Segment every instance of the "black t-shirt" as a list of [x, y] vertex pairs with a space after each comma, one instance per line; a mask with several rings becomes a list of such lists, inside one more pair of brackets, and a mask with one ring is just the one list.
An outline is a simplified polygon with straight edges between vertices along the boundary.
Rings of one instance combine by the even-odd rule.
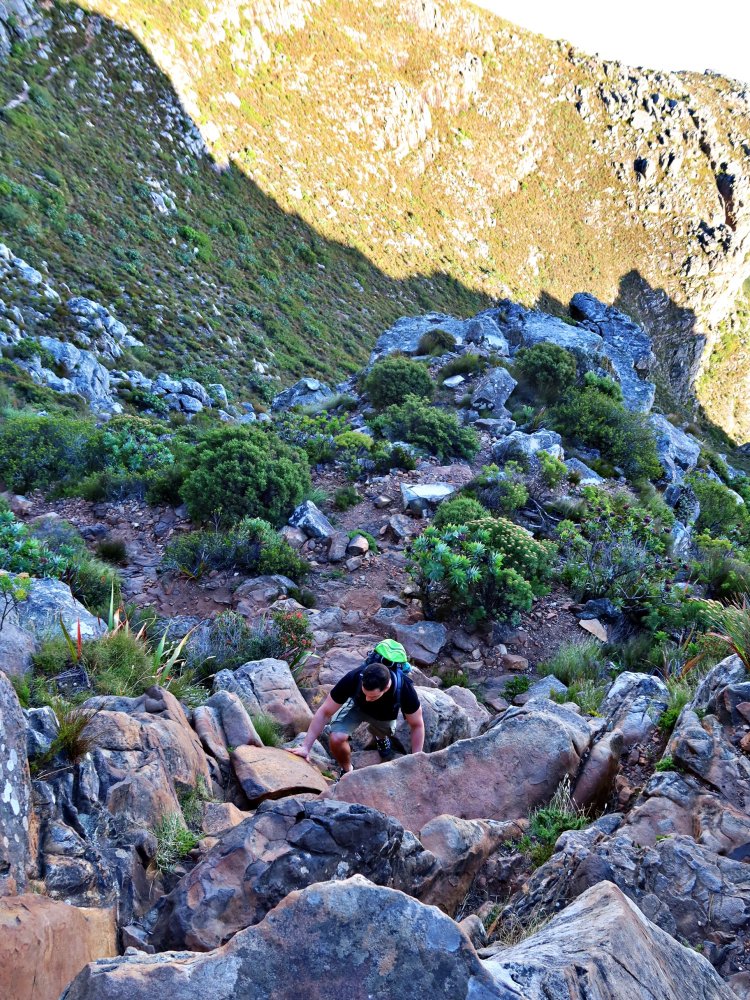
[[[352, 697], [357, 707], [373, 718], [382, 721], [389, 721], [398, 718], [398, 711], [395, 705], [395, 689], [396, 679], [393, 671], [391, 671], [391, 687], [379, 698], [369, 702], [361, 692], [360, 683], [363, 668], [357, 668], [345, 674], [331, 690], [330, 696], [336, 703], [342, 704]], [[402, 674], [400, 701], [401, 710], [405, 716], [416, 712], [420, 706], [420, 701], [413, 684], [406, 674]]]

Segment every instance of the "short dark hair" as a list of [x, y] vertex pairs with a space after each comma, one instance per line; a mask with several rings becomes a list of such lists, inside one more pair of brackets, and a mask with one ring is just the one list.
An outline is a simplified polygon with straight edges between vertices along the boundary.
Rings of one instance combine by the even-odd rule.
[[389, 669], [381, 663], [369, 664], [364, 670], [362, 676], [362, 687], [368, 690], [384, 690], [388, 687], [391, 677]]

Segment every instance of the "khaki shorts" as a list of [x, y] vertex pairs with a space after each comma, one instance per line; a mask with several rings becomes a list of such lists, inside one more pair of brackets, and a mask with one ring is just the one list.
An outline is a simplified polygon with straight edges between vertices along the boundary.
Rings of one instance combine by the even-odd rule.
[[397, 720], [379, 720], [371, 717], [356, 705], [353, 699], [349, 699], [333, 716], [329, 725], [329, 731], [333, 733], [350, 734], [360, 725], [364, 723], [368, 725], [371, 732], [376, 736], [389, 736], [395, 734]]

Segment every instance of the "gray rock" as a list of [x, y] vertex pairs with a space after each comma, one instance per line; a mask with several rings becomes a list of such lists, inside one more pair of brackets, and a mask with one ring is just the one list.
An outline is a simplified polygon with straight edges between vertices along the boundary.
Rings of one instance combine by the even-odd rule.
[[[461, 739], [465, 739], [472, 735], [469, 717], [457, 701], [440, 689], [422, 687], [419, 692], [425, 726], [425, 740], [424, 751], [428, 753], [443, 749]], [[400, 716], [395, 734], [405, 751], [410, 753], [410, 730], [407, 722]]]
[[292, 514], [288, 522], [292, 527], [299, 528], [312, 538], [329, 539], [333, 537], [336, 530], [330, 522], [312, 501], [308, 500], [299, 505]]
[[314, 378], [303, 378], [289, 388], [283, 391], [274, 398], [271, 405], [273, 412], [291, 408], [295, 406], [317, 406], [334, 395], [333, 391], [325, 384]]
[[442, 384], [445, 388], [452, 389], [456, 388], [466, 381], [462, 375], [454, 375], [444, 380]]
[[[63, 1000], [153, 1000], [156, 990], [172, 1000], [264, 1000], [297, 1000], [301, 996], [326, 1000], [343, 993], [352, 999], [431, 1000], [439, 995], [454, 1000], [516, 1000], [521, 995], [495, 983], [478, 958], [468, 938], [451, 919], [434, 907], [427, 907], [397, 890], [373, 885], [360, 875], [341, 882], [320, 882], [288, 895], [262, 922], [236, 934], [226, 946], [206, 953], [135, 954], [89, 964], [67, 989]], [[352, 958], [356, 955], [356, 978], [352, 974]], [[285, 946], [291, 939], [297, 942], [293, 950]]]
[[193, 396], [184, 394], [180, 394], [175, 397], [167, 397], [168, 400], [175, 399], [178, 408], [187, 413], [192, 414], [198, 413], [202, 411], [204, 407], [203, 403], [198, 399]]
[[527, 703], [536, 699], [550, 699], [552, 694], [561, 695], [566, 695], [568, 690], [567, 686], [553, 676], [548, 676], [536, 682], [526, 691]]
[[23, 628], [9, 616], [0, 631], [0, 662], [5, 673], [10, 676], [21, 676], [30, 670], [32, 663], [32, 656], [36, 648], [36, 643], [34, 637], [30, 632]]
[[31, 784], [28, 766], [24, 717], [14, 690], [7, 676], [0, 670], [0, 789], [0, 889], [0, 897], [23, 893], [26, 889], [28, 872], [32, 861], [31, 848], [31, 826], [32, 818], [31, 795]]
[[212, 404], [216, 406], [224, 407], [228, 405], [228, 396], [225, 387], [221, 384], [210, 384], [206, 387]]
[[49, 706], [40, 707], [23, 711], [26, 724], [26, 745], [28, 758], [32, 758], [48, 752], [59, 731], [59, 725], [54, 710]]
[[10, 53], [12, 44], [17, 41], [24, 41], [44, 35], [44, 25], [42, 12], [32, 0], [3, 0], [0, 4], [0, 58], [4, 58]]
[[662, 1000], [735, 1000], [734, 995], [703, 956], [682, 945], [648, 920], [612, 882], [602, 881], [587, 891], [540, 930], [517, 945], [508, 948], [497, 945], [483, 951], [485, 966], [495, 977], [497, 983], [519, 1000], [635, 1000], [653, 997]]
[[634, 672], [622, 672], [614, 681], [600, 707], [600, 714], [607, 719], [611, 728], [623, 732], [624, 746], [628, 748], [642, 741], [652, 733], [669, 704], [669, 693], [664, 683], [658, 678]]
[[403, 317], [379, 337], [370, 357], [370, 364], [383, 357], [396, 351], [412, 355], [417, 353], [419, 341], [424, 334], [439, 329], [446, 331], [455, 338], [457, 346], [472, 344], [489, 348], [501, 355], [508, 356], [508, 343], [496, 321], [494, 309], [480, 314], [469, 320], [463, 320], [443, 314], [433, 313], [415, 317]]
[[179, 395], [182, 391], [182, 381], [174, 379], [164, 373], [160, 373], [156, 378], [154, 382], [155, 387], [161, 389], [167, 394]]
[[256, 661], [249, 661], [234, 671], [222, 670], [214, 678], [213, 691], [231, 691], [237, 695], [250, 716], [261, 713], [268, 713], [292, 735], [306, 730], [313, 715], [299, 691], [286, 661], [269, 658]]
[[28, 597], [18, 605], [18, 625], [36, 638], [41, 638], [51, 633], [59, 631], [61, 618], [71, 635], [76, 636], [79, 622], [82, 638], [97, 638], [106, 632], [106, 624], [91, 614], [73, 597], [69, 586], [58, 580], [48, 579], [32, 579]]
[[516, 458], [520, 458], [528, 461], [539, 451], [543, 450], [561, 460], [565, 457], [561, 442], [562, 438], [558, 433], [544, 429], [531, 434], [526, 434], [520, 431], [515, 431], [493, 444], [492, 455], [494, 460], [501, 463]]
[[572, 297], [570, 305], [571, 316], [580, 321], [583, 327], [600, 335], [603, 340], [603, 353], [608, 359], [623, 392], [623, 401], [630, 410], [646, 413], [652, 409], [655, 393], [655, 385], [645, 379], [656, 365], [650, 338], [646, 332], [628, 316], [611, 306], [605, 305], [587, 293], [578, 293]]
[[262, 803], [255, 813], [223, 836], [220, 843], [197, 865], [159, 905], [155, 925], [148, 939], [157, 949], [182, 948], [205, 952], [226, 942], [233, 934], [262, 920], [266, 913], [291, 893], [314, 883], [359, 874], [380, 885], [388, 885], [416, 896], [435, 867], [435, 857], [395, 820], [365, 806], [327, 801], [307, 801], [294, 797]]
[[448, 483], [420, 484], [411, 484], [401, 483], [402, 500], [404, 508], [415, 510], [425, 510], [436, 506], [456, 493], [458, 489], [456, 485]]
[[448, 639], [448, 632], [445, 626], [437, 622], [424, 621], [411, 625], [395, 623], [393, 627], [393, 633], [396, 640], [403, 644], [409, 661], [421, 666], [428, 666], [434, 663]]
[[670, 483], [681, 484], [685, 475], [695, 469], [700, 455], [701, 445], [696, 439], [673, 425], [661, 414], [651, 414], [647, 420], [655, 438], [658, 458], [665, 471], [665, 477]]
[[486, 431], [494, 438], [509, 434], [516, 429], [516, 422], [511, 418], [510, 414], [500, 418], [483, 418], [479, 417], [477, 411], [468, 411], [474, 418], [468, 422], [472, 422], [477, 429]]
[[452, 686], [445, 689], [445, 694], [452, 698], [464, 711], [469, 721], [470, 732], [468, 736], [476, 736], [489, 721], [491, 717], [484, 705], [480, 703], [472, 690], [466, 687]]
[[495, 418], [506, 419], [510, 416], [504, 405], [517, 385], [516, 381], [505, 368], [497, 367], [484, 377], [475, 390], [472, 396], [472, 405], [479, 410], [490, 409]]
[[579, 485], [583, 486], [594, 485], [603, 481], [601, 476], [577, 458], [569, 458], [564, 462], [569, 471], [579, 477]]
[[[72, 391], [84, 397], [95, 410], [110, 411], [121, 407], [115, 400], [109, 372], [98, 360], [95, 354], [90, 351], [80, 349], [70, 343], [60, 341], [50, 337], [43, 336], [38, 338], [39, 343], [50, 352], [66, 374], [72, 389], [59, 388], [58, 391]], [[51, 387], [58, 385], [55, 374], [39, 368], [41, 375], [47, 374], [47, 380]]]

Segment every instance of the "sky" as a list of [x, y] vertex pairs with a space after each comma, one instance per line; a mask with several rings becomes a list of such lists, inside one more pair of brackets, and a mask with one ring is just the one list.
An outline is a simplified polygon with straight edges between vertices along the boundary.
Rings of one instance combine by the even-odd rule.
[[651, 0], [645, 3], [618, 3], [587, 0], [471, 0], [478, 6], [491, 10], [510, 21], [554, 39], [565, 39], [590, 54], [598, 53], [602, 58], [619, 60], [630, 65], [662, 70], [691, 70], [701, 72], [707, 68], [750, 84], [750, 0], [725, 0], [721, 3], [691, 3], [684, 0]]

